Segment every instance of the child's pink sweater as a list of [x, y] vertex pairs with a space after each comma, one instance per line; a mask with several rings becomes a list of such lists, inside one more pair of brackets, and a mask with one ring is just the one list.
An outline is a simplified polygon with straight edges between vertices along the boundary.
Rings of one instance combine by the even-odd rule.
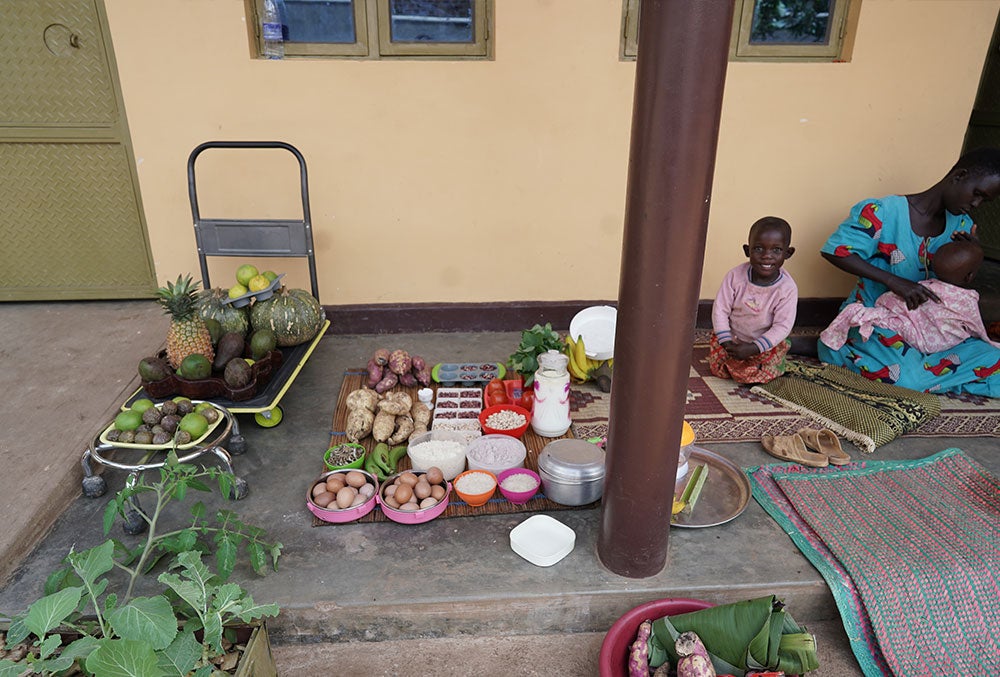
[[797, 286], [789, 274], [782, 270], [774, 283], [764, 286], [753, 283], [750, 278], [751, 271], [749, 263], [744, 263], [726, 273], [714, 302], [712, 316], [714, 333], [721, 344], [736, 338], [743, 342], [754, 342], [762, 354], [788, 337], [794, 325], [798, 298]]

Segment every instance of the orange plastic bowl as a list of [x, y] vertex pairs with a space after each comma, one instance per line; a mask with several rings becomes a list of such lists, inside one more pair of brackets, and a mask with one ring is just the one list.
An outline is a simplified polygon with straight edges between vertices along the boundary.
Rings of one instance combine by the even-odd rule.
[[[481, 412], [479, 416], [479, 422], [485, 434], [502, 434], [511, 436], [517, 438], [521, 438], [526, 431], [530, 423], [532, 415], [531, 412], [519, 406], [511, 404], [501, 404], [488, 407]], [[521, 426], [510, 429], [494, 428], [487, 425], [488, 417], [503, 411], [511, 411], [524, 417], [525, 421]]]
[[[467, 470], [456, 477], [452, 484], [454, 492], [467, 504], [472, 507], [482, 506], [490, 500], [494, 494], [498, 485], [496, 476], [491, 472], [483, 470]], [[459, 488], [463, 478], [477, 474], [477, 473], [488, 477], [492, 482], [492, 487], [487, 491], [473, 494], [463, 491]]]

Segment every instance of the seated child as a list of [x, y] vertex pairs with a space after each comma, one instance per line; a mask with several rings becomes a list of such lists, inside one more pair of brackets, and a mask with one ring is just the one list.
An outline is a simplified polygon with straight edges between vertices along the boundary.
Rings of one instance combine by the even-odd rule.
[[782, 265], [795, 251], [790, 245], [791, 227], [786, 221], [777, 217], [764, 217], [753, 224], [743, 250], [749, 261], [734, 268], [726, 274], [714, 302], [712, 316], [714, 330], [710, 340], [709, 367], [715, 376], [749, 384], [766, 383], [783, 373], [785, 356], [789, 349], [788, 337], [795, 322], [798, 294], [796, 284], [788, 273], [782, 270]]
[[982, 263], [983, 253], [980, 245], [971, 241], [954, 241], [941, 246], [933, 255], [930, 266], [937, 278], [919, 281], [938, 297], [939, 301], [930, 300], [910, 311], [904, 299], [892, 292], [885, 292], [877, 298], [873, 307], [866, 307], [860, 301], [845, 306], [820, 336], [821, 340], [833, 350], [838, 350], [845, 344], [850, 327], [858, 327], [862, 338], [867, 341], [876, 326], [895, 332], [905, 351], [909, 345], [924, 353], [933, 353], [952, 348], [970, 337], [980, 338], [996, 346], [1000, 345], [989, 339], [980, 314], [978, 292], [968, 288]]

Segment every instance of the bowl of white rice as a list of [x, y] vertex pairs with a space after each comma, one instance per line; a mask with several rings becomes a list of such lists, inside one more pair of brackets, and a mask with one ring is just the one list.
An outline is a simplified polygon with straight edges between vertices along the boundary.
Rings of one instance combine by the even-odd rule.
[[441, 469], [445, 480], [452, 480], [465, 470], [466, 462], [466, 451], [468, 444], [466, 436], [457, 431], [435, 429], [415, 436], [409, 440], [407, 453], [413, 470], [420, 471], [425, 471], [435, 466]]

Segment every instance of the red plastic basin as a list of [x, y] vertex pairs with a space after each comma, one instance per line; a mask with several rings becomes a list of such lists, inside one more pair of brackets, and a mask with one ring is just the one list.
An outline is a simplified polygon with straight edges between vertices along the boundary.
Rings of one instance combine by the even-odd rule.
[[600, 677], [628, 677], [628, 658], [629, 648], [634, 641], [640, 625], [645, 620], [655, 620], [665, 616], [681, 614], [696, 611], [715, 606], [707, 601], [688, 598], [668, 598], [648, 602], [632, 609], [619, 618], [608, 631], [602, 644], [599, 656]]

